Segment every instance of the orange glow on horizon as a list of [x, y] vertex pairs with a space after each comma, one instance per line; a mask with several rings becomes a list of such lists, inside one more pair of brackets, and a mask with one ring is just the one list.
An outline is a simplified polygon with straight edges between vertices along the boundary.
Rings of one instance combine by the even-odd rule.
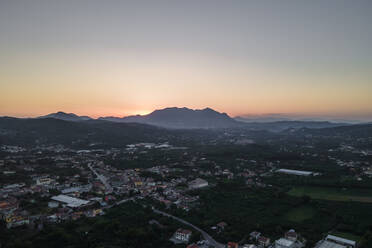
[[[9, 62], [0, 67], [0, 90], [2, 94], [0, 100], [0, 116], [33, 117], [61, 111], [94, 117], [111, 116], [120, 117], [139, 114], [144, 115], [158, 109], [169, 107], [187, 107], [193, 109], [201, 109], [209, 107], [219, 112], [225, 112], [232, 117], [250, 114], [280, 113], [299, 114], [335, 114], [371, 113], [370, 94], [372, 87], [369, 74], [330, 72], [322, 74], [295, 71], [245, 64], [190, 55], [169, 56], [163, 55], [162, 60], [154, 62], [133, 56], [114, 58], [102, 56], [95, 63], [83, 54], [78, 58], [63, 54], [44, 54], [27, 57], [8, 54]], [[358, 88], [348, 82], [359, 82]], [[17, 73], [20, 67], [22, 73]]]

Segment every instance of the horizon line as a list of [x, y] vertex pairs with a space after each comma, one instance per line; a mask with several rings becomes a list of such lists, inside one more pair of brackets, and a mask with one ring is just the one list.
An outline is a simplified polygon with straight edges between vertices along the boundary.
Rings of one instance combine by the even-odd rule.
[[76, 115], [80, 117], [88, 117], [92, 119], [107, 118], [107, 117], [120, 118], [124, 118], [132, 116], [145, 116], [154, 112], [154, 111], [167, 109], [172, 108], [182, 109], [184, 108], [192, 110], [200, 110], [211, 109], [217, 112], [223, 114], [227, 114], [231, 118], [243, 118], [248, 120], [253, 119], [267, 118], [280, 119], [287, 119], [291, 121], [306, 121], [307, 118], [311, 118], [319, 120], [339, 120], [361, 122], [368, 122], [372, 121], [372, 113], [363, 114], [359, 113], [345, 113], [343, 114], [339, 113], [329, 114], [331, 113], [299, 112], [288, 113], [282, 112], [253, 113], [248, 113], [235, 115], [231, 115], [227, 112], [219, 111], [213, 108], [209, 107], [199, 108], [179, 107], [173, 106], [175, 107], [170, 107], [158, 108], [151, 111], [137, 111], [137, 113], [130, 114], [124, 115], [99, 115], [79, 114], [76, 112], [65, 111], [59, 110], [51, 112], [45, 114], [25, 115], [19, 114], [11, 115], [7, 114], [3, 115], [0, 115], [0, 117], [7, 117], [29, 119], [41, 117], [48, 115], [59, 113], [72, 114]]

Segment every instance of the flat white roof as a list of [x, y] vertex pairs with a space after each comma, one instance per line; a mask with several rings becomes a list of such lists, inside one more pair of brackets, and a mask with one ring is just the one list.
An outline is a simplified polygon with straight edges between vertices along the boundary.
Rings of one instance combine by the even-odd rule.
[[277, 172], [282, 173], [290, 174], [301, 175], [310, 175], [314, 173], [310, 171], [307, 171], [295, 170], [285, 169], [281, 169], [277, 170]]
[[328, 241], [324, 241], [319, 245], [315, 247], [318, 248], [347, 248], [346, 246], [335, 243]]
[[355, 246], [356, 244], [356, 242], [354, 241], [339, 237], [332, 235], [327, 235], [326, 240], [330, 240], [331, 241], [333, 240], [341, 243], [350, 245]]
[[275, 241], [276, 244], [283, 246], [290, 247], [294, 242], [290, 240], [284, 238], [280, 238], [280, 239]]
[[72, 197], [65, 195], [61, 195], [63, 194], [56, 196], [54, 196], [50, 199], [57, 201], [62, 202], [67, 204], [67, 206], [72, 207], [77, 207], [88, 204], [90, 202], [88, 201], [77, 198]]

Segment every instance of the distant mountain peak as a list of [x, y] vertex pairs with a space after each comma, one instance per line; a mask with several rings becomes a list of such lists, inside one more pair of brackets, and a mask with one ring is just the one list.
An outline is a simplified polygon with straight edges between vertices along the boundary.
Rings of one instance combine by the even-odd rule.
[[190, 129], [191, 128], [227, 128], [232, 127], [239, 126], [240, 123], [231, 118], [225, 113], [221, 113], [214, 110], [210, 108], [200, 109], [192, 109], [185, 107], [180, 108], [178, 107], [168, 107], [163, 109], [158, 109], [147, 115], [142, 115], [130, 116], [122, 118], [111, 118], [113, 117], [100, 118], [100, 119], [119, 122], [133, 122], [144, 123], [163, 127], [172, 128]]
[[52, 118], [61, 120], [72, 121], [81, 121], [89, 120], [93, 119], [87, 116], [79, 116], [73, 113], [68, 113], [61, 111], [57, 111], [59, 112], [48, 114], [48, 115], [37, 117], [40, 118]]
[[64, 111], [59, 111], [56, 113], [53, 114], [62, 115], [69, 115], [78, 116], [76, 114], [63, 112]]
[[207, 111], [218, 112], [214, 110], [211, 108], [207, 107], [203, 109], [203, 111]]

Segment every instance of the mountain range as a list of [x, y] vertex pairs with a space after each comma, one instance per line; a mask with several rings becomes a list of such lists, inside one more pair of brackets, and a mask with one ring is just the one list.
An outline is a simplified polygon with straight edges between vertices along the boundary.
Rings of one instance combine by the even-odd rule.
[[125, 117], [121, 118], [113, 117], [103, 117], [98, 120], [103, 120], [117, 122], [129, 122], [142, 123], [169, 128], [185, 129], [204, 128], [227, 128], [236, 127], [240, 125], [241, 123], [228, 116], [226, 113], [220, 113], [210, 108], [206, 108], [201, 110], [194, 110], [187, 108], [181, 108], [173, 107], [154, 111], [147, 115], [138, 115]]
[[310, 115], [298, 114], [287, 114], [276, 113], [272, 114], [254, 114], [238, 116], [233, 119], [243, 122], [250, 123], [254, 122], [259, 123], [276, 122], [285, 121], [289, 121], [312, 122], [322, 122], [341, 123], [356, 124], [367, 123], [372, 121], [372, 117], [364, 116], [359, 116], [359, 118], [345, 118], [333, 116]]
[[[243, 117], [232, 118], [225, 113], [221, 113], [209, 108], [193, 110], [185, 107], [181, 108], [173, 107], [153, 111], [152, 113], [145, 115], [136, 115], [124, 117], [100, 117], [96, 119], [99, 121], [106, 121], [120, 123], [136, 123], [147, 124], [164, 128], [181, 129], [203, 129], [226, 128], [248, 128], [254, 130], [261, 130], [280, 131], [288, 129], [311, 128], [322, 128], [349, 125], [345, 123], [337, 123], [325, 121], [299, 121], [289, 120], [285, 118], [281, 119], [271, 118], [265, 118], [265, 120], [255, 119], [247, 119]], [[78, 122], [94, 120], [93, 118], [86, 116], [79, 116], [73, 113], [66, 113], [61, 111], [56, 113], [52, 113], [47, 115], [38, 117], [40, 119], [50, 118], [68, 121]]]
[[[274, 138], [275, 139], [289, 136], [303, 139], [307, 137], [321, 137], [325, 139], [335, 137], [346, 137], [361, 138], [365, 139], [371, 137], [372, 129], [372, 124], [343, 126], [322, 128], [300, 128], [308, 123], [289, 123], [282, 122], [270, 123], [260, 126], [261, 123], [256, 123], [256, 127], [248, 125], [241, 128], [228, 130], [214, 129], [170, 129], [139, 123], [126, 123], [98, 120], [76, 121], [69, 121], [52, 118], [30, 118], [26, 119], [7, 117], [0, 117], [0, 144], [11, 145], [31, 146], [42, 144], [62, 144], [82, 149], [98, 147], [120, 147], [130, 144], [141, 142], [153, 142], [157, 143], [168, 142], [182, 146], [186, 143], [190, 144], [210, 142], [214, 143], [216, 139], [231, 140], [231, 137], [243, 137], [247, 136], [265, 140]], [[298, 125], [294, 128], [285, 129], [289, 125]]]
[[81, 121], [92, 120], [92, 118], [88, 116], [79, 116], [73, 113], [67, 113], [60, 111], [56, 113], [52, 113], [44, 116], [37, 117], [41, 119], [48, 118], [50, 118], [62, 120], [69, 121]]

